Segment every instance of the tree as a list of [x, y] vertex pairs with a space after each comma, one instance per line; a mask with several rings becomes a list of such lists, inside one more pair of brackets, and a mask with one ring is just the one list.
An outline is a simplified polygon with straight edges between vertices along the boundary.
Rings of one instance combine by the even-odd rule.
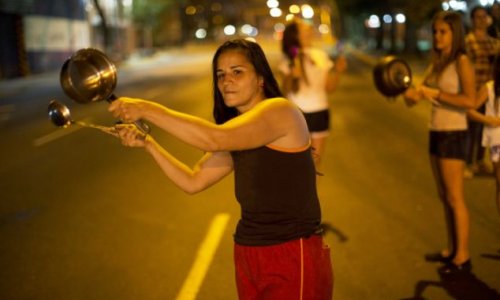
[[[440, 9], [440, 1], [419, 1], [397, 0], [379, 0], [375, 1], [371, 0], [350, 0], [348, 1], [339, 1], [338, 4], [342, 14], [350, 15], [354, 17], [359, 16], [366, 16], [372, 14], [376, 14], [380, 18], [387, 13], [393, 14], [398, 13], [403, 13], [406, 17], [405, 48], [405, 52], [415, 52], [417, 49], [417, 29], [424, 25], [426, 21], [430, 20], [435, 13]], [[377, 44], [380, 48], [383, 37], [383, 29], [379, 28], [377, 36]], [[394, 48], [394, 33], [393, 31], [391, 39], [393, 42], [392, 48]]]
[[134, 0], [133, 3], [132, 14], [132, 18], [136, 27], [141, 34], [143, 43], [145, 47], [151, 47], [155, 45], [154, 33], [161, 29], [162, 25], [165, 19], [161, 17], [166, 14], [168, 10], [178, 9], [179, 1], [173, 0]]
[[100, 27], [102, 32], [103, 40], [104, 47], [106, 51], [110, 48], [111, 44], [109, 37], [109, 30], [107, 24], [107, 19], [103, 10], [101, 6], [100, 5], [98, 0], [93, 0], [94, 5], [97, 12], [101, 19]]

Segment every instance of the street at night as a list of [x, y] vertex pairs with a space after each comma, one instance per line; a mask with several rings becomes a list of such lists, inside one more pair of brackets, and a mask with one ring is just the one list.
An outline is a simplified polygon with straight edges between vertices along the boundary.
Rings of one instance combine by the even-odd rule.
[[[195, 195], [187, 195], [171, 183], [144, 150], [123, 147], [118, 139], [94, 129], [72, 125], [67, 128], [57, 128], [48, 120], [47, 107], [50, 100], [56, 99], [70, 107], [72, 119], [111, 127], [116, 121], [108, 111], [106, 102], [79, 104], [66, 97], [60, 87], [58, 71], [24, 78], [0, 81], [0, 289], [0, 299], [181, 299], [237, 299], [233, 261], [233, 234], [240, 212], [234, 196], [232, 175], [214, 187]], [[423, 254], [443, 249], [446, 238], [443, 214], [432, 177], [427, 150], [429, 102], [408, 109], [402, 100], [389, 101], [377, 93], [372, 82], [372, 64], [357, 53], [347, 50], [349, 67], [337, 91], [331, 95], [332, 130], [327, 142], [326, 155], [319, 171], [324, 174], [317, 182], [326, 232], [324, 237], [331, 248], [335, 277], [334, 298], [339, 300], [392, 299], [500, 299], [500, 218], [495, 203], [495, 182], [492, 176], [478, 176], [465, 180], [465, 195], [471, 218], [470, 244], [473, 273], [454, 278], [441, 277], [437, 271], [439, 264], [426, 262]], [[212, 90], [210, 64], [216, 46], [204, 45], [161, 51], [152, 56], [129, 60], [120, 64], [116, 95], [151, 99], [174, 109], [212, 120]], [[166, 149], [189, 165], [193, 165], [203, 153], [176, 140], [154, 126], [151, 133]], [[268, 42], [263, 47], [273, 66], [277, 66], [278, 46]], [[420, 72], [423, 68], [422, 61], [414, 61], [412, 67]]]

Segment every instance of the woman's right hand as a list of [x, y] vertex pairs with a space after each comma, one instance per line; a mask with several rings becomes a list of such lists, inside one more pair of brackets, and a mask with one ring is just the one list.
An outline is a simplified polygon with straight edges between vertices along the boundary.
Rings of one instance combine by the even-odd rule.
[[404, 99], [407, 106], [412, 106], [416, 104], [421, 100], [422, 96], [421, 92], [417, 89], [413, 87], [411, 87], [407, 89], [403, 94]]
[[121, 97], [111, 102], [107, 110], [112, 113], [114, 117], [117, 117], [124, 122], [129, 123], [135, 122], [143, 117], [144, 112], [147, 108], [150, 102], [145, 100], [133, 98]]

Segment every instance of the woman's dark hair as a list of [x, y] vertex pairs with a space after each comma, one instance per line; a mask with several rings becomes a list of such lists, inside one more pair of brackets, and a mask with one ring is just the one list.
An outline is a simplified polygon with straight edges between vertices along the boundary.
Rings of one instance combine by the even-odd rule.
[[489, 13], [487, 9], [485, 9], [487, 8], [479, 5], [477, 5], [473, 7], [470, 12], [470, 19], [474, 19], [475, 15], [477, 11], [482, 10], [488, 14], [489, 16]]
[[[299, 22], [304, 22], [300, 19], [294, 19], [287, 24], [283, 33], [282, 42], [282, 51], [284, 55], [288, 58], [290, 67], [294, 65], [294, 59], [299, 56], [301, 70], [302, 72], [302, 78], [307, 86], [309, 83], [306, 72], [304, 68], [303, 54], [302, 50], [302, 46], [299, 39]], [[292, 83], [291, 90], [294, 94], [298, 91], [299, 87], [299, 83], [296, 78]]]
[[213, 97], [214, 101], [213, 116], [216, 124], [222, 124], [235, 117], [239, 114], [236, 108], [227, 106], [224, 102], [223, 96], [219, 90], [217, 84], [218, 79], [217, 74], [217, 65], [220, 55], [225, 52], [231, 50], [237, 50], [244, 54], [248, 60], [253, 66], [257, 75], [262, 77], [264, 81], [264, 93], [266, 98], [282, 97], [283, 95], [273, 74], [262, 48], [256, 43], [243, 39], [228, 40], [218, 48], [213, 58], [212, 63], [213, 89]]
[[297, 54], [299, 49], [301, 49], [301, 45], [298, 37], [299, 33], [298, 23], [294, 20], [288, 23], [283, 32], [282, 43], [282, 47], [281, 49], [284, 55], [286, 55], [290, 61], [293, 61]]
[[433, 71], [438, 74], [442, 72], [445, 68], [448, 65], [459, 58], [462, 55], [466, 53], [465, 46], [465, 29], [462, 21], [462, 17], [459, 13], [451, 11], [442, 11], [437, 13], [432, 22], [434, 28], [434, 26], [437, 21], [442, 21], [448, 24], [452, 32], [452, 47], [450, 55], [445, 57], [442, 55], [441, 51], [433, 47], [434, 57]]

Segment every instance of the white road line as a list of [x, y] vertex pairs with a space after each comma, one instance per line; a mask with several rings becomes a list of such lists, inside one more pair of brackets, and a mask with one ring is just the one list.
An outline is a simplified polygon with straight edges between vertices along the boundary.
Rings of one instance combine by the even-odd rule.
[[204, 279], [220, 241], [223, 233], [224, 232], [230, 217], [228, 213], [220, 213], [215, 216], [212, 222], [207, 234], [198, 251], [196, 259], [192, 266], [190, 271], [179, 293], [176, 298], [176, 300], [194, 300]]
[[[76, 124], [69, 126], [65, 128], [60, 128], [48, 134], [38, 138], [33, 141], [33, 146], [38, 147], [53, 141], [83, 128], [85, 128], [81, 126]], [[85, 123], [91, 124], [93, 123], [92, 118], [85, 118], [81, 120], [78, 120]]]
[[79, 126], [70, 126], [70, 127], [62, 129], [57, 130], [53, 132], [38, 138], [33, 141], [33, 146], [37, 147], [41, 146], [55, 140], [69, 134], [77, 130], [81, 129], [81, 127]]

